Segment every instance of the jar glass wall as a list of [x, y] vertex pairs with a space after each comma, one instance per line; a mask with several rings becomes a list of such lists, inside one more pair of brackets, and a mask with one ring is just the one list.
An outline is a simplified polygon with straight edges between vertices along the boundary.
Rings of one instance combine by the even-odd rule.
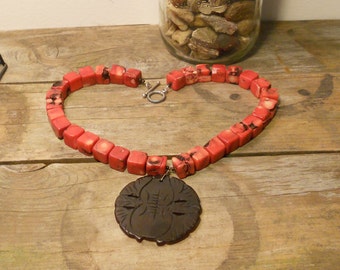
[[260, 25], [262, 0], [159, 0], [160, 14], [160, 29], [162, 37], [170, 53], [186, 61], [194, 63], [233, 63], [238, 61], [246, 55], [253, 47], [258, 37]]

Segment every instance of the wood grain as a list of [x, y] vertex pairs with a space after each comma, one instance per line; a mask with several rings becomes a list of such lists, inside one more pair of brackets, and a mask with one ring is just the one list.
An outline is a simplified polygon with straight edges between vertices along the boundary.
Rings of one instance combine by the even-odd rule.
[[[174, 245], [159, 247], [149, 242], [138, 243], [123, 234], [114, 219], [114, 202], [121, 189], [137, 176], [113, 171], [107, 166], [68, 148], [52, 134], [45, 112], [45, 93], [54, 81], [60, 80], [63, 74], [85, 65], [111, 64], [116, 63], [141, 69], [146, 79], [163, 81], [167, 71], [188, 65], [168, 54], [161, 40], [157, 26], [146, 25], [0, 32], [0, 52], [10, 67], [0, 83], [0, 269], [208, 269], [333, 269], [340, 264], [340, 180], [340, 108], [339, 51], [340, 21], [297, 22], [264, 23], [258, 44], [249, 57], [238, 63], [245, 68], [256, 70], [280, 90], [280, 106], [277, 115], [261, 135], [234, 153], [185, 180], [200, 195], [203, 211], [199, 227], [185, 240]], [[65, 112], [70, 120], [120, 145], [152, 154], [172, 155], [206, 143], [213, 136], [248, 115], [257, 103], [250, 93], [235, 86], [207, 83], [185, 87], [184, 91], [170, 92], [165, 103], [152, 105], [142, 98], [143, 88], [131, 89], [115, 85], [96, 86], [76, 92], [67, 99]]]
[[187, 180], [188, 184], [198, 191], [204, 209], [199, 227], [189, 238], [173, 246], [157, 247], [155, 243], [144, 242], [140, 244], [124, 235], [114, 220], [114, 199], [127, 182], [131, 181], [136, 177], [123, 173], [114, 172], [104, 165], [96, 163], [76, 164], [52, 164], [46, 167], [36, 167], [0, 166], [1, 183], [0, 200], [2, 221], [0, 225], [1, 232], [0, 250], [1, 261], [6, 270], [15, 267], [29, 269], [41, 269], [50, 263], [53, 269], [150, 269], [150, 264], [163, 269], [240, 269], [248, 267], [255, 269], [299, 269], [307, 267], [311, 269], [331, 269], [332, 264], [339, 261], [337, 253], [339, 243], [338, 222], [340, 190], [339, 183], [340, 170], [338, 166], [340, 159], [338, 154], [312, 154], [287, 156], [241, 157], [227, 158]]

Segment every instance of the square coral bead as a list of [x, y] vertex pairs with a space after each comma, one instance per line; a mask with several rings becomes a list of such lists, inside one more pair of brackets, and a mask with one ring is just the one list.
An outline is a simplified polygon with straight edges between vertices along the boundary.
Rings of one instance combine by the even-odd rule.
[[70, 89], [69, 90], [69, 85], [67, 81], [63, 80], [64, 81], [59, 81], [54, 83], [51, 88], [51, 89], [47, 91], [46, 95], [46, 99], [60, 99], [63, 101], [66, 99], [69, 93]]
[[46, 99], [46, 111], [50, 110], [51, 109], [59, 108], [63, 109], [63, 103], [61, 99], [51, 100], [53, 99]]
[[66, 99], [70, 92], [70, 86], [68, 82], [69, 81], [63, 80], [55, 82], [52, 86], [51, 89], [52, 90], [57, 90], [61, 91], [60, 94], [61, 99], [64, 100]]
[[211, 71], [208, 65], [206, 64], [199, 64], [195, 66], [197, 67], [196, 68], [198, 77], [198, 82], [210, 82], [211, 80]]
[[77, 139], [77, 144], [78, 150], [82, 153], [86, 155], [90, 155], [92, 154], [92, 150], [95, 144], [99, 139], [99, 135], [98, 137], [96, 134], [86, 131]]
[[225, 65], [219, 64], [214, 64], [211, 69], [212, 75], [212, 81], [215, 82], [221, 82], [221, 83], [226, 81], [226, 70], [227, 70]]
[[257, 79], [259, 75], [255, 72], [250, 70], [246, 70], [242, 72], [239, 77], [239, 86], [244, 89], [248, 90], [250, 87], [253, 80]]
[[64, 132], [63, 136], [64, 138], [64, 143], [68, 146], [74, 149], [78, 149], [77, 143], [77, 139], [86, 131], [84, 129], [76, 125], [71, 124]]
[[214, 163], [221, 159], [221, 158], [225, 156], [226, 151], [224, 143], [216, 136], [217, 137], [214, 137], [203, 147], [209, 152], [210, 156], [210, 163]]
[[118, 171], [122, 171], [121, 172], [125, 171], [125, 170], [127, 166], [127, 160], [129, 156], [130, 152], [129, 150], [123, 147], [119, 146], [115, 146], [111, 151], [109, 154], [109, 163], [110, 167]]
[[136, 69], [131, 68], [127, 69], [123, 76], [124, 78], [124, 84], [129, 87], [137, 88], [140, 83], [142, 79], [142, 73], [141, 71], [137, 69]]
[[186, 86], [186, 80], [184, 75], [182, 71], [176, 70], [174, 70], [167, 74], [166, 79], [168, 85], [170, 85], [171, 89], [177, 91], [181, 89]]
[[274, 117], [277, 110], [278, 101], [274, 99], [266, 98], [260, 98], [259, 106], [263, 107], [269, 110], [270, 114], [270, 118], [272, 118]]
[[79, 73], [72, 71], [74, 72], [70, 72], [64, 75], [63, 78], [65, 80], [69, 83], [71, 93], [72, 92], [77, 91], [83, 87], [83, 82], [81, 76], [80, 77]]
[[96, 83], [96, 76], [95, 72], [91, 66], [86, 66], [79, 69], [78, 72], [82, 79], [83, 83], [84, 86], [88, 86], [95, 85]]
[[243, 146], [244, 145], [249, 142], [252, 138], [252, 131], [248, 126], [241, 122], [239, 123], [237, 123], [232, 126], [231, 126], [230, 130], [239, 136], [239, 147]]
[[258, 105], [261, 106], [262, 106], [266, 108], [271, 111], [276, 110], [278, 103], [279, 102], [275, 99], [273, 99], [266, 97], [262, 97], [261, 99], [260, 97], [260, 101]]
[[255, 97], [259, 98], [261, 95], [262, 91], [266, 91], [267, 90], [271, 87], [271, 83], [267, 81], [267, 80], [263, 78], [258, 78], [260, 79], [256, 79], [251, 82], [250, 90]]
[[96, 66], [95, 71], [96, 80], [97, 84], [109, 84], [110, 82], [110, 75], [108, 67], [107, 67], [103, 65], [98, 65], [100, 66]]
[[206, 167], [210, 164], [210, 156], [209, 152], [205, 150], [202, 146], [196, 146], [188, 151], [189, 156], [190, 155], [194, 162], [195, 166], [195, 170], [197, 171], [201, 170]]
[[252, 131], [252, 137], [254, 138], [260, 134], [264, 128], [263, 121], [259, 118], [252, 115], [250, 115], [243, 119], [242, 122], [243, 123], [249, 127]]
[[111, 83], [116, 84], [124, 84], [124, 74], [126, 71], [125, 67], [118, 65], [112, 65], [112, 66], [109, 72], [110, 73], [110, 77]]
[[51, 89], [46, 93], [46, 110], [48, 110], [58, 108], [63, 109], [63, 103], [62, 94], [61, 90]]
[[145, 175], [146, 171], [147, 154], [143, 152], [139, 151], [131, 151], [129, 156], [127, 160], [127, 169], [130, 174], [143, 175]]
[[153, 176], [162, 175], [163, 175], [166, 173], [167, 167], [167, 157], [165, 156], [149, 156], [147, 160], [146, 167], [146, 174]]
[[234, 65], [227, 67], [226, 76], [226, 82], [228, 83], [235, 84], [239, 84], [239, 77], [242, 71], [242, 67]]
[[61, 139], [63, 138], [63, 134], [64, 132], [71, 124], [68, 119], [64, 116], [60, 117], [59, 117], [51, 121], [51, 125], [54, 132], [59, 139]]
[[179, 155], [173, 157], [172, 160], [173, 167], [177, 175], [180, 179], [182, 179], [188, 176], [195, 174], [195, 166], [194, 161], [189, 154], [185, 153], [183, 153]]
[[62, 91], [59, 89], [52, 88], [46, 92], [46, 99], [53, 99], [51, 100], [60, 99], [62, 101], [65, 99], [62, 96]]
[[257, 106], [252, 113], [253, 116], [257, 117], [263, 121], [264, 128], [267, 124], [269, 124], [270, 120], [271, 120], [272, 116], [271, 112], [266, 108], [262, 106]]
[[217, 137], [224, 143], [226, 152], [225, 153], [225, 154], [229, 154], [234, 151], [239, 147], [239, 136], [238, 136], [230, 130], [224, 130], [218, 134]]
[[55, 119], [60, 117], [65, 116], [64, 111], [62, 108], [58, 107], [56, 108], [54, 108], [47, 111], [48, 118], [50, 122]]
[[115, 145], [111, 142], [105, 139], [99, 139], [92, 149], [93, 156], [96, 160], [106, 164], [108, 163], [109, 157], [108, 159], [109, 154], [114, 147]]
[[270, 88], [268, 89], [264, 89], [261, 91], [260, 98], [267, 98], [274, 99], [278, 101], [279, 100], [279, 96], [278, 89], [274, 88]]
[[194, 67], [190, 66], [183, 68], [182, 71], [185, 77], [186, 83], [186, 85], [189, 85], [194, 84], [198, 82], [198, 78], [197, 71]]

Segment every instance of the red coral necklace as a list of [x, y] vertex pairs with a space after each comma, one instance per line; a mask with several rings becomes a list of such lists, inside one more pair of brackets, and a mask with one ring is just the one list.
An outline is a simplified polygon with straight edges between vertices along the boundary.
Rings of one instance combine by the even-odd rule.
[[[155, 90], [159, 84], [152, 86], [142, 78], [142, 72], [137, 69], [114, 65], [110, 68], [101, 65], [93, 69], [90, 65], [64, 75], [63, 80], [53, 84], [46, 94], [46, 109], [48, 118], [54, 132], [59, 139], [63, 139], [65, 144], [87, 155], [92, 155], [96, 160], [109, 165], [113, 169], [122, 172], [126, 170], [130, 173], [143, 176], [130, 183], [122, 190], [115, 203], [115, 217], [121, 228], [128, 236], [133, 237], [140, 241], [144, 239], [154, 241], [159, 245], [175, 243], [183, 239], [198, 226], [201, 210], [200, 201], [196, 193], [191, 187], [179, 179], [192, 175], [229, 154], [256, 137], [273, 118], [277, 110], [279, 97], [277, 89], [271, 87], [270, 83], [256, 72], [249, 70], [244, 70], [239, 66], [227, 66], [220, 64], [209, 66], [205, 64], [199, 64], [172, 71], [166, 75], [167, 86], [161, 91]], [[168, 156], [149, 156], [144, 151], [131, 151], [125, 148], [98, 136], [69, 121], [64, 112], [64, 102], [68, 95], [86, 86], [113, 83], [135, 88], [144, 83], [148, 90], [143, 96], [153, 103], [163, 102], [169, 89], [177, 91], [192, 83], [215, 82], [237, 84], [242, 88], [250, 91], [259, 101], [257, 107], [241, 121], [222, 131], [210, 140], [203, 146], [196, 146], [181, 154], [171, 157], [172, 165], [167, 166]], [[178, 178], [170, 177], [170, 173], [176, 173]]]

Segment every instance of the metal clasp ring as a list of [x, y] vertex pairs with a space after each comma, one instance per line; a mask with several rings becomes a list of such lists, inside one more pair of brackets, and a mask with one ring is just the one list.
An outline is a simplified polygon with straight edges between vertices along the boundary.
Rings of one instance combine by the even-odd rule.
[[[165, 101], [166, 97], [166, 95], [167, 91], [161, 90], [163, 91], [153, 91], [148, 93], [147, 96], [148, 101], [155, 104], [160, 103], [164, 101]], [[158, 96], [160, 96], [159, 98], [155, 98]]]
[[170, 86], [168, 84], [163, 90], [159, 91], [156, 91], [157, 88], [160, 84], [159, 80], [156, 85], [153, 86], [152, 87], [150, 83], [146, 82], [144, 82], [148, 90], [148, 91], [143, 94], [143, 98], [147, 98], [148, 101], [154, 104], [160, 103], [166, 100], [166, 95], [168, 92]]

